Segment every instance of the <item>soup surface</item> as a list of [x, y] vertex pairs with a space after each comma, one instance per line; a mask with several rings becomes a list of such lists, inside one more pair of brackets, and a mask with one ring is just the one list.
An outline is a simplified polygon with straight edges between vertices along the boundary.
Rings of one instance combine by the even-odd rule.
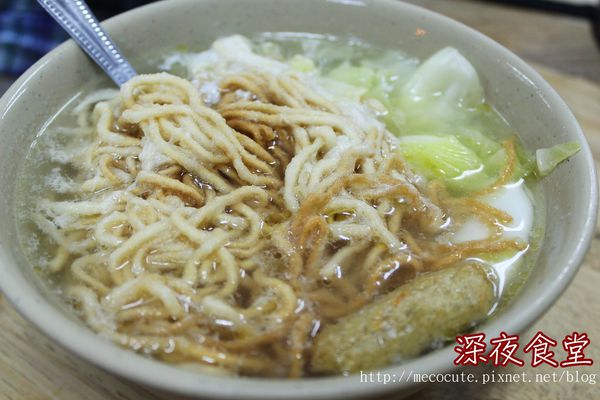
[[73, 97], [37, 136], [18, 182], [19, 202], [17, 211], [23, 248], [40, 275], [91, 329], [125, 347], [184, 367], [221, 374], [291, 377], [352, 373], [401, 362], [441, 346], [492, 315], [516, 293], [528, 273], [543, 226], [535, 184], [535, 159], [523, 149], [516, 134], [487, 102], [475, 68], [454, 48], [444, 48], [423, 62], [400, 52], [374, 48], [358, 41], [306, 34], [266, 33], [249, 40], [238, 35], [219, 39], [207, 50], [199, 53], [180, 48], [156, 59], [156, 68], [165, 72], [136, 76], [118, 91], [100, 80]]

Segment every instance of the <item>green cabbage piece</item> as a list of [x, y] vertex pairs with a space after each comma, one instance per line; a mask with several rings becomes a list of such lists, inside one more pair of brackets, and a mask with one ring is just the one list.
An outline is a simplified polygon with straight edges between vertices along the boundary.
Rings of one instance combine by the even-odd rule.
[[[513, 171], [513, 173], [508, 182], [514, 182], [520, 179], [527, 179], [535, 177], [535, 157], [530, 152], [526, 150], [518, 140], [514, 140], [514, 144], [516, 155], [516, 162]], [[485, 160], [485, 172], [489, 175], [498, 178], [505, 168], [508, 161], [505, 149], [502, 147], [495, 153]]]
[[481, 159], [471, 150], [467, 147], [461, 144], [456, 137], [448, 135], [441, 136], [421, 135], [405, 136], [400, 138], [399, 149], [404, 157], [419, 174], [429, 179], [451, 179], [462, 175], [466, 172], [480, 170], [483, 166]]
[[351, 85], [369, 89], [373, 86], [374, 80], [376, 73], [373, 69], [365, 67], [352, 65], [348, 62], [344, 62], [329, 72], [328, 77]]
[[486, 159], [495, 154], [503, 147], [496, 141], [483, 134], [478, 130], [467, 128], [457, 129], [456, 135], [459, 141], [477, 154], [482, 159]]
[[549, 148], [544, 148], [536, 150], [536, 164], [538, 176], [542, 177], [547, 175], [553, 171], [560, 163], [566, 160], [580, 151], [581, 147], [578, 142], [573, 141], [559, 144]]
[[393, 52], [386, 52], [378, 57], [369, 57], [361, 61], [360, 64], [363, 67], [370, 68], [376, 72], [377, 78], [381, 79], [376, 83], [386, 87], [391, 90], [395, 88], [403, 87], [406, 82], [412, 77], [419, 65], [419, 60], [415, 58], [411, 58], [401, 53]]
[[343, 101], [344, 100], [360, 101], [365, 94], [366, 93], [366, 89], [362, 87], [356, 86], [340, 81], [332, 79], [319, 77], [318, 82], [321, 87], [322, 87], [331, 95], [336, 99]]
[[[507, 162], [506, 150], [499, 143], [495, 142], [476, 131], [468, 131], [458, 135], [420, 135], [400, 136], [399, 141], [399, 151], [414, 171], [420, 175], [430, 180], [437, 179], [444, 181], [448, 190], [455, 195], [465, 195], [472, 192], [480, 191], [493, 184], [504, 170]], [[511, 182], [529, 176], [533, 172], [535, 163], [533, 157], [516, 142], [515, 147], [517, 161]]]
[[517, 159], [517, 163], [513, 177], [513, 180], [524, 177], [526, 178], [534, 175], [536, 167], [535, 164], [535, 158], [533, 154], [529, 151], [525, 149], [519, 140], [515, 140], [515, 148]]
[[467, 59], [460, 54], [455, 48], [447, 47], [437, 52], [422, 64], [403, 88], [403, 93], [407, 100], [417, 103], [432, 103], [453, 108], [457, 106], [462, 107], [473, 107], [483, 102], [483, 89], [479, 81], [477, 72]]
[[400, 136], [399, 151], [416, 173], [430, 180], [435, 179], [442, 179], [450, 191], [455, 194], [463, 194], [482, 189], [493, 183], [494, 178], [486, 173], [484, 163], [475, 152], [460, 142], [455, 136], [449, 135], [435, 136], [429, 135]]
[[[480, 190], [495, 182], [503, 171], [507, 161], [506, 151], [497, 138], [506, 138], [512, 136], [513, 132], [492, 107], [484, 102], [484, 91], [475, 69], [458, 50], [448, 47], [437, 52], [419, 66], [416, 60], [387, 54], [379, 58], [366, 60], [359, 63], [340, 62], [325, 75], [329, 78], [349, 86], [364, 89], [363, 93], [347, 90], [337, 93], [351, 95], [355, 98], [377, 99], [388, 111], [380, 116], [390, 131], [401, 138], [400, 151], [415, 171], [429, 179], [443, 179], [450, 191], [458, 195]], [[517, 162], [512, 181], [531, 175], [535, 168], [535, 158], [516, 141]]]
[[455, 49], [448, 47], [439, 51], [419, 66], [417, 60], [389, 53], [373, 60], [368, 59], [356, 65], [346, 61], [340, 63], [325, 75], [330, 78], [358, 87], [366, 89], [365, 97], [376, 99], [386, 108], [387, 112], [382, 118], [390, 131], [398, 135], [427, 134], [437, 134], [455, 130], [455, 126], [465, 126], [470, 118], [484, 107], [483, 98], [483, 90], [474, 67]]
[[467, 127], [476, 114], [485, 111], [484, 94], [476, 70], [456, 49], [448, 47], [437, 52], [419, 66], [411, 77], [404, 85], [394, 87], [388, 92], [390, 120], [394, 118], [393, 114], [400, 112], [404, 115], [404, 123], [400, 126], [393, 126], [391, 131], [399, 135], [452, 133], [458, 127]]
[[306, 73], [312, 73], [316, 71], [316, 67], [314, 63], [310, 58], [297, 54], [291, 58], [288, 62], [291, 68], [299, 72]]

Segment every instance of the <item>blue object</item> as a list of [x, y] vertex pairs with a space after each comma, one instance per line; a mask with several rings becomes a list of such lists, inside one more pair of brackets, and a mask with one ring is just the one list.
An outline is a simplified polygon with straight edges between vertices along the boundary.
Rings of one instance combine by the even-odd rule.
[[[22, 73], [40, 58], [59, 44], [68, 39], [68, 36], [58, 24], [37, 4], [36, 0], [0, 0], [0, 75], [18, 75]], [[147, 0], [89, 0], [88, 4], [92, 10], [101, 20], [127, 10], [151, 2]]]

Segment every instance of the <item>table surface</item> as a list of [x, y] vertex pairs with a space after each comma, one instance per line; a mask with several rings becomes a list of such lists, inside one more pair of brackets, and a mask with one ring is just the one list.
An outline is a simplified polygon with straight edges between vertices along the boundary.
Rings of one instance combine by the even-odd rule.
[[[452, 0], [412, 0], [412, 2], [442, 13], [461, 21], [488, 35], [526, 59], [535, 62], [536, 66], [571, 106], [585, 131], [596, 159], [600, 159], [600, 85], [600, 53], [593, 40], [590, 28], [585, 20], [502, 6], [495, 3]], [[28, 400], [47, 399], [74, 400], [87, 399], [91, 400], [108, 399], [139, 400], [170, 399], [115, 377], [76, 358], [52, 343], [19, 316], [6, 301], [0, 297], [0, 399]], [[596, 288], [600, 282], [600, 228], [583, 266], [568, 290], [552, 308], [524, 337], [529, 337], [538, 329], [558, 339], [575, 330], [587, 331], [592, 343], [586, 354], [600, 364], [600, 291]], [[457, 384], [432, 384], [413, 396], [412, 400], [443, 398], [448, 399], [499, 399], [510, 398], [520, 400], [572, 398], [597, 398], [597, 388], [593, 385], [578, 383], [531, 383]], [[546, 368], [514, 367], [501, 372], [529, 373], [554, 372]], [[6, 88], [11, 79], [0, 79], [0, 94]], [[598, 366], [579, 370], [598, 374]]]
[[509, 7], [495, 2], [467, 0], [408, 0], [408, 2], [416, 4], [448, 16], [465, 24], [485, 34], [527, 60], [556, 69], [558, 71], [585, 78], [600, 84], [600, 46], [594, 39], [591, 25], [587, 19], [542, 12], [531, 9], [516, 7]]

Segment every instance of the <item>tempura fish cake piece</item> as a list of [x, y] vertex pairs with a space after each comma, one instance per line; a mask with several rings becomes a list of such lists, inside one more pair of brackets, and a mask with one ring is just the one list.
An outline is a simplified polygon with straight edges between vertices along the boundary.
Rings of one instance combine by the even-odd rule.
[[316, 336], [311, 364], [311, 368], [314, 373], [334, 374], [347, 373], [374, 369], [417, 356], [437, 341], [452, 338], [457, 334], [466, 330], [487, 316], [496, 299], [493, 281], [488, 270], [479, 264], [468, 263], [421, 275], [408, 283], [383, 296], [356, 312], [340, 319], [337, 323], [327, 326]]

